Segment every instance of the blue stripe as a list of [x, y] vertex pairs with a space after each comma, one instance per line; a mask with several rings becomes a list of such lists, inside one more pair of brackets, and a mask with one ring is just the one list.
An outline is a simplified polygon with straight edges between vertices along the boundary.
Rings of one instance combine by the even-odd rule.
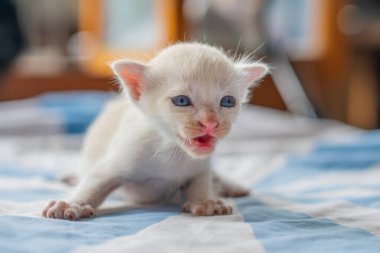
[[61, 116], [64, 120], [65, 133], [76, 134], [85, 132], [86, 129], [97, 116], [102, 109], [104, 105], [114, 94], [109, 92], [85, 91], [81, 92], [75, 91], [77, 92], [49, 93], [38, 97], [40, 106], [46, 111], [53, 112]]
[[310, 154], [302, 156], [290, 156], [287, 166], [292, 167], [297, 166], [305, 169], [310, 168], [322, 170], [330, 170], [365, 169], [376, 164], [380, 162], [380, 152], [376, 151], [363, 150], [359, 151], [350, 152], [344, 151], [334, 151], [315, 151]]
[[13, 201], [17, 202], [32, 201], [46, 200], [55, 199], [62, 199], [64, 198], [66, 194], [64, 192], [55, 190], [50, 190], [40, 189], [36, 188], [38, 189], [32, 189], [24, 190], [26, 189], [12, 190], [0, 190], [0, 199], [3, 200]]
[[328, 202], [339, 201], [345, 201], [352, 204], [370, 208], [379, 209], [380, 207], [380, 196], [353, 197], [351, 196], [341, 196], [334, 198], [328, 197], [330, 198], [326, 198], [322, 196], [320, 197], [312, 197], [312, 198], [305, 196], [302, 195], [302, 192], [299, 192], [295, 195], [289, 196], [282, 194], [276, 194], [270, 193], [265, 195], [270, 196], [280, 199], [284, 200], [290, 203], [309, 204], [319, 204]]
[[294, 155], [290, 155], [285, 165], [274, 173], [268, 176], [256, 184], [253, 188], [261, 190], [298, 180], [309, 180], [314, 177], [320, 175], [328, 175], [328, 173], [335, 173], [336, 171], [357, 170], [362, 170], [364, 174], [370, 167], [380, 163], [380, 143], [375, 142], [380, 140], [380, 131], [374, 131], [367, 134], [361, 135], [343, 144], [327, 143], [319, 143], [314, 150], [307, 154]]
[[[281, 168], [275, 172], [264, 178], [253, 186], [252, 189], [254, 191], [270, 190], [270, 188], [275, 187], [298, 180], [305, 178], [306, 181], [318, 175], [322, 172], [318, 169], [293, 166], [288, 166], [286, 165]], [[325, 172], [325, 174], [327, 173], [329, 172]]]
[[61, 220], [15, 216], [0, 216], [0, 252], [9, 253], [23, 252], [34, 253], [62, 253], [71, 251], [80, 246], [98, 244], [117, 237], [135, 234], [141, 230], [159, 222], [171, 216], [178, 214], [178, 207], [169, 206], [156, 209], [140, 209], [126, 212], [114, 213], [111, 215], [99, 217], [73, 222]]
[[373, 196], [369, 197], [351, 198], [347, 198], [350, 202], [354, 204], [371, 208], [380, 209], [380, 196]]
[[357, 228], [348, 228], [335, 223], [328, 219], [320, 218], [313, 218], [307, 215], [271, 207], [264, 204], [254, 197], [242, 198], [235, 201], [239, 210], [243, 215], [246, 222], [250, 224], [256, 237], [261, 243], [268, 253], [275, 253], [279, 252], [284, 253], [302, 253], [306, 252], [311, 253], [331, 252], [338, 253], [355, 253], [359, 252], [364, 253], [378, 253], [380, 248], [380, 238], [364, 230]]
[[[325, 191], [329, 191], [344, 190], [348, 188], [348, 186], [351, 190], [352, 188], [357, 190], [359, 191], [363, 189], [370, 190], [380, 190], [380, 184], [371, 184], [355, 186], [348, 184], [342, 184], [340, 181], [339, 184], [333, 183], [331, 184], [333, 185], [325, 185], [314, 187], [310, 189], [300, 190], [299, 190], [296, 192], [301, 194], [306, 193], [313, 193]], [[339, 175], [336, 176], [339, 177]]]
[[12, 177], [19, 178], [23, 178], [38, 177], [43, 178], [47, 180], [55, 180], [56, 176], [54, 171], [43, 170], [40, 168], [24, 167], [26, 166], [16, 164], [2, 163], [0, 160], [0, 176]]

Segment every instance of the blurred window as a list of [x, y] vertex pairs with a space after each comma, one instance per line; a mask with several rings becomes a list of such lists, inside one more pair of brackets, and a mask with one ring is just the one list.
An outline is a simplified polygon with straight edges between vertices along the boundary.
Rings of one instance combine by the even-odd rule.
[[159, 29], [161, 28], [156, 26], [154, 14], [154, 5], [153, 0], [109, 0], [107, 1], [103, 1], [104, 9], [104, 40], [107, 46], [108, 47], [117, 50], [140, 50], [152, 48], [160, 42]]

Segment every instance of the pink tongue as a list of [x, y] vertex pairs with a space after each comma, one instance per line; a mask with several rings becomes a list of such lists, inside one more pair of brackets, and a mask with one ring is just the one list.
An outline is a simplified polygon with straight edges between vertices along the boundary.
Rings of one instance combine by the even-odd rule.
[[204, 144], [210, 141], [211, 140], [211, 136], [209, 135], [206, 135], [202, 136], [194, 138], [195, 141], [201, 144]]

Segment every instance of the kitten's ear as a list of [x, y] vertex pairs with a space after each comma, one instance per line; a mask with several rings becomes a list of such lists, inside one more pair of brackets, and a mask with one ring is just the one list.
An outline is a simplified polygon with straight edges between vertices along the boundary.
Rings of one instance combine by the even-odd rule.
[[251, 88], [255, 85], [256, 81], [260, 80], [262, 78], [267, 74], [268, 74], [269, 70], [268, 66], [262, 63], [252, 63], [248, 64], [238, 64], [237, 66], [243, 77], [242, 79], [244, 88], [242, 96], [242, 102], [244, 103], [249, 102], [250, 98], [251, 91], [250, 87]]
[[123, 86], [125, 88], [129, 91], [130, 96], [135, 100], [139, 100], [141, 94], [142, 86], [141, 81], [145, 70], [146, 70], [147, 66], [142, 63], [137, 62], [128, 60], [119, 60], [112, 63], [111, 67], [113, 71], [116, 75]]
[[257, 81], [263, 78], [269, 71], [269, 69], [267, 65], [262, 63], [252, 63], [248, 64], [240, 64], [237, 66], [239, 70], [243, 73], [243, 79], [246, 84], [249, 88], [250, 87]]

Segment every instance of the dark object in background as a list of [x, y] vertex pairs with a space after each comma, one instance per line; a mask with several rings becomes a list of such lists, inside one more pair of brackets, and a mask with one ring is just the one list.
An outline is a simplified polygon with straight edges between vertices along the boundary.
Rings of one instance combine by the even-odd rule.
[[5, 72], [12, 62], [22, 49], [24, 45], [24, 41], [19, 24], [17, 19], [16, 8], [13, 2], [6, 0], [0, 0], [0, 76]]

